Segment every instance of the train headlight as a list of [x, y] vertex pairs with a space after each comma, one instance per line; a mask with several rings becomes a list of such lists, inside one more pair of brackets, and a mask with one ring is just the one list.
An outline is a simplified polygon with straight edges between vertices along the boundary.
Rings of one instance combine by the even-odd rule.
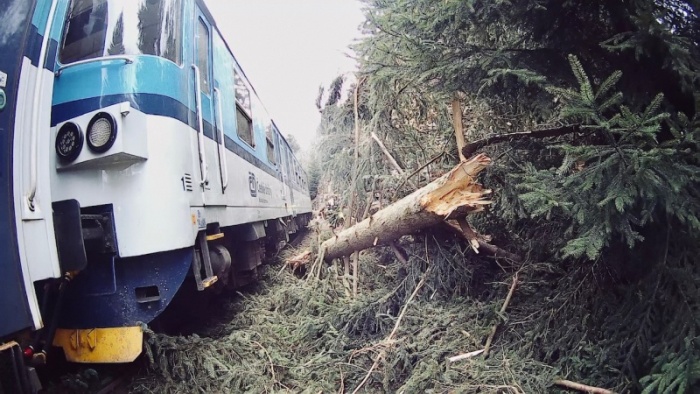
[[63, 163], [69, 163], [77, 159], [83, 146], [84, 138], [82, 131], [78, 125], [70, 122], [64, 124], [59, 130], [56, 137], [55, 148], [60, 161]]
[[113, 116], [105, 112], [100, 112], [93, 117], [88, 125], [87, 136], [87, 142], [90, 150], [96, 153], [101, 153], [105, 152], [111, 148], [115, 141], [117, 133], [117, 129], [116, 122]]

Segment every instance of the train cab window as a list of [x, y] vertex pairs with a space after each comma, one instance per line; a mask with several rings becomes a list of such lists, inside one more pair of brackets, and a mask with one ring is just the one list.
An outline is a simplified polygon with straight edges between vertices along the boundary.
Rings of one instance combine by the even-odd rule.
[[211, 91], [209, 77], [209, 58], [210, 60], [209, 51], [209, 30], [204, 21], [200, 17], [197, 32], [197, 66], [199, 69], [200, 75], [201, 91], [205, 93], [210, 94]]
[[71, 0], [59, 55], [60, 62], [66, 64], [82, 60], [112, 55], [152, 55], [166, 58], [180, 65], [182, 58], [181, 42], [182, 34], [182, 0], [127, 2], [119, 0]]
[[277, 162], [275, 153], [274, 136], [274, 130], [271, 124], [266, 127], [267, 152], [267, 156], [270, 163], [276, 166]]
[[252, 147], [256, 146], [254, 140], [251, 107], [251, 98], [250, 91], [245, 81], [234, 67], [234, 78], [236, 102], [237, 130], [238, 137]]

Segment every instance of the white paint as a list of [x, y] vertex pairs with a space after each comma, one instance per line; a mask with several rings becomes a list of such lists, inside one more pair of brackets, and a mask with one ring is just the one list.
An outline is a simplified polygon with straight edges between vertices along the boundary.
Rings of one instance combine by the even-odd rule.
[[[34, 94], [33, 99], [31, 125], [29, 132], [30, 136], [30, 183], [26, 198], [22, 198], [23, 214], [23, 218], [27, 220], [34, 220], [42, 217], [41, 206], [36, 198], [39, 179], [39, 170], [38, 165], [39, 159], [39, 139], [45, 140], [45, 136], [38, 137], [39, 131], [45, 131], [45, 124], [40, 123], [41, 113], [50, 113], [50, 106], [48, 107], [43, 103], [52, 95], [44, 96], [40, 95], [46, 90], [46, 86], [50, 86], [48, 90], [53, 91], [53, 78], [46, 80], [46, 78], [36, 78], [34, 86]], [[52, 0], [48, 18], [43, 35], [41, 50], [38, 62], [38, 66], [40, 70], [44, 70], [50, 37], [50, 32], [52, 27], [57, 6], [57, 0]]]
[[7, 74], [1, 71], [0, 72], [0, 88], [2, 88], [6, 87], [7, 81]]
[[[49, 164], [51, 141], [50, 126], [50, 115], [53, 73], [45, 69], [37, 70], [27, 58], [23, 58], [22, 66], [18, 88], [13, 147], [13, 159], [14, 199], [17, 203], [24, 199], [23, 190], [27, 190], [30, 184], [30, 157], [31, 143], [28, 131], [33, 122], [34, 106], [40, 106], [36, 121], [40, 131], [37, 135], [37, 173], [38, 185], [35, 196], [37, 203], [48, 203], [49, 215], [33, 217], [29, 221], [24, 214], [22, 204], [15, 203], [15, 224], [18, 237], [19, 254], [27, 300], [32, 315], [35, 328], [39, 329], [43, 326], [38, 303], [34, 289], [34, 281], [60, 277], [60, 273], [53, 226], [53, 218], [50, 212], [51, 197]], [[36, 100], [32, 92], [37, 79], [41, 79], [42, 89], [40, 93], [41, 100]]]
[[[223, 227], [239, 224], [273, 219], [311, 211], [311, 204], [307, 194], [304, 198], [299, 192], [295, 193], [296, 206], [285, 205], [284, 192], [279, 180], [229, 151], [225, 149], [229, 186], [223, 193], [218, 175], [209, 177], [219, 189], [212, 188], [206, 193], [219, 194], [214, 206], [208, 194], [205, 206], [200, 186], [201, 178], [199, 166], [198, 132], [183, 123], [171, 118], [144, 114], [134, 108], [122, 121], [120, 132], [125, 145], [147, 133], [147, 160], [131, 163], [104, 164], [100, 167], [86, 167], [89, 161], [83, 161], [76, 169], [64, 168], [52, 171], [53, 200], [77, 199], [82, 207], [113, 204], [117, 239], [121, 257], [136, 256], [188, 247], [194, 244], [198, 223], [192, 223], [192, 214], [198, 212], [205, 223], [217, 222]], [[265, 198], [251, 196], [249, 188], [249, 173], [254, 173], [258, 182], [266, 185], [271, 194]], [[205, 156], [214, 157], [219, 154], [219, 144], [206, 137], [203, 145]], [[182, 178], [185, 173], [192, 174], [194, 191], [188, 192], [183, 189]], [[96, 111], [71, 120], [84, 128]], [[121, 104], [99, 110], [114, 113], [120, 110]], [[52, 152], [53, 168], [60, 167], [56, 161], [56, 153]], [[50, 133], [54, 139], [60, 124]], [[84, 154], [93, 154], [83, 152], [77, 160], [82, 160]]]

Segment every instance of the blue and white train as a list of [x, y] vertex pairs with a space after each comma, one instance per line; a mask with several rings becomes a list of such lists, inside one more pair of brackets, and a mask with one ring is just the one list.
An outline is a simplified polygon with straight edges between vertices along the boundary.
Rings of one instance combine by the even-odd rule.
[[[274, 248], [310, 219], [311, 207], [306, 176], [289, 146], [266, 111], [216, 25], [203, 0], [0, 0], [0, 233], [0, 353], [16, 372], [43, 361], [52, 344], [62, 348], [69, 361], [91, 363], [129, 362], [142, 352], [142, 327], [164, 311], [178, 290], [190, 280], [199, 291], [241, 285], [250, 279], [267, 248]], [[31, 388], [31, 375], [18, 380], [24, 389]]]

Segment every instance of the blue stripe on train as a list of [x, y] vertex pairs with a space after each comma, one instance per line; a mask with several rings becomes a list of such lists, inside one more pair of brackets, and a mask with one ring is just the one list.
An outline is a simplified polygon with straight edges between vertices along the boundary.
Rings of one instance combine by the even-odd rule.
[[[138, 94], [123, 94], [89, 98], [61, 104], [53, 105], [52, 112], [51, 125], [53, 126], [81, 115], [123, 102], [130, 102], [132, 107], [146, 114], [168, 117], [175, 119], [194, 129], [196, 128], [196, 114], [179, 101], [167, 96], [155, 94], [140, 93]], [[225, 148], [274, 177], [279, 177], [277, 170], [241, 146], [245, 142], [237, 141], [225, 135]], [[218, 142], [219, 128], [214, 134], [213, 125], [209, 122], [204, 120], [204, 135], [209, 138]]]

